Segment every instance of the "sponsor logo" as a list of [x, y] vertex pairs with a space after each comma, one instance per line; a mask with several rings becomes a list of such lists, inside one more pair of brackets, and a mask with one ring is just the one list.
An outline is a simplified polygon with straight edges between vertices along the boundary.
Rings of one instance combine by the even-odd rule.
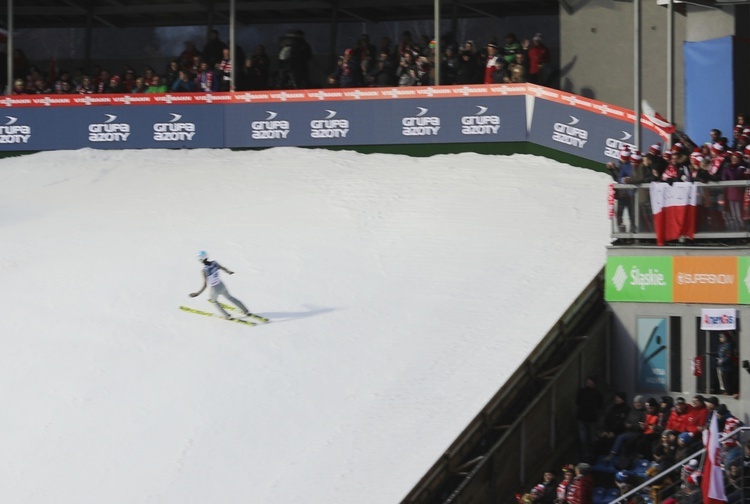
[[647, 271], [643, 272], [636, 266], [632, 266], [630, 273], [630, 285], [637, 287], [644, 291], [647, 287], [656, 286], [667, 286], [665, 275], [660, 272], [659, 269], [653, 268], [655, 269], [649, 268]]
[[687, 273], [681, 272], [676, 275], [677, 283], [680, 285], [698, 284], [719, 285], [734, 285], [735, 275], [706, 273]]
[[418, 107], [416, 108], [420, 111], [414, 116], [409, 116], [402, 118], [402, 135], [407, 136], [436, 136], [441, 128], [440, 118], [436, 116], [427, 116], [428, 108]]
[[624, 267], [619, 264], [612, 278], [613, 283], [617, 291], [620, 292], [624, 287], [627, 280], [627, 274]]
[[196, 131], [196, 125], [191, 122], [182, 122], [179, 120], [183, 117], [180, 114], [170, 113], [172, 117], [171, 121], [153, 124], [153, 140], [163, 142], [192, 141]]
[[349, 120], [345, 119], [336, 119], [337, 112], [332, 110], [326, 110], [327, 114], [324, 119], [315, 119], [310, 122], [310, 136], [313, 138], [346, 138], [350, 128]]
[[473, 115], [461, 116], [461, 123], [462, 126], [461, 131], [463, 135], [492, 135], [497, 134], [500, 128], [500, 117], [496, 115], [485, 115], [488, 109], [487, 107], [477, 105], [479, 111]]
[[553, 141], [569, 145], [581, 149], [584, 147], [588, 140], [588, 131], [580, 128], [576, 126], [580, 120], [573, 116], [569, 116], [572, 120], [567, 124], [558, 122], [553, 125], [554, 132], [552, 136]]
[[705, 326], [716, 325], [735, 325], [735, 318], [732, 314], [724, 313], [723, 314], [714, 316], [706, 314], [704, 314], [704, 318], [703, 322]]
[[18, 118], [11, 116], [5, 116], [8, 122], [0, 125], [0, 144], [27, 144], [31, 136], [31, 127], [27, 125], [17, 124]]
[[271, 111], [267, 111], [268, 117], [264, 120], [258, 121], [254, 121], [251, 123], [252, 135], [251, 133], [252, 138], [257, 140], [266, 139], [286, 139], [290, 131], [290, 123], [285, 120], [276, 120], [278, 113]]
[[104, 114], [107, 118], [103, 123], [95, 123], [89, 124], [88, 129], [89, 135], [88, 139], [92, 142], [126, 142], [131, 132], [130, 124], [114, 122], [118, 116], [110, 114]]
[[623, 136], [619, 139], [613, 138], [607, 138], [605, 142], [605, 148], [604, 153], [607, 157], [619, 160], [619, 153], [625, 146], [632, 152], [638, 148], [633, 144], [628, 142], [632, 137], [632, 135], [622, 130]]

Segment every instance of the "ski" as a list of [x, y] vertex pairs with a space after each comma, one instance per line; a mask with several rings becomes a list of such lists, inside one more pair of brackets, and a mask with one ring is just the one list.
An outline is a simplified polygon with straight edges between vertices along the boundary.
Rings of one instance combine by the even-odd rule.
[[[268, 323], [271, 321], [270, 320], [261, 316], [252, 313], [246, 316], [254, 318], [264, 323]], [[232, 305], [228, 305], [220, 302], [218, 304], [223, 308], [226, 310], [235, 311], [238, 309]], [[215, 303], [209, 299], [208, 302], [211, 303]]]
[[257, 324], [248, 320], [243, 319], [239, 318], [231, 318], [227, 319], [221, 315], [184, 306], [179, 306], [180, 309], [186, 312], [192, 313], [205, 316], [218, 318], [229, 321], [251, 326], [255, 326]]

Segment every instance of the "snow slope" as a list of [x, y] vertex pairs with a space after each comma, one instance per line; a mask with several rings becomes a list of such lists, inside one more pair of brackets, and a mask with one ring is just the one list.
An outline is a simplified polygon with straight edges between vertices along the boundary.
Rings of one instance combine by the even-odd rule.
[[[253, 152], [214, 151], [66, 151], [0, 160], [0, 267], [2, 422], [0, 433], [0, 501], [12, 503], [335, 503], [379, 504], [399, 502], [531, 350], [604, 263], [609, 234], [606, 206], [607, 176], [532, 156], [443, 155], [427, 158], [282, 148]], [[231, 293], [274, 322], [253, 328], [178, 311], [180, 303], [211, 311], [205, 296], [188, 298], [203, 281], [195, 254], [201, 249], [236, 273], [222, 276]]]

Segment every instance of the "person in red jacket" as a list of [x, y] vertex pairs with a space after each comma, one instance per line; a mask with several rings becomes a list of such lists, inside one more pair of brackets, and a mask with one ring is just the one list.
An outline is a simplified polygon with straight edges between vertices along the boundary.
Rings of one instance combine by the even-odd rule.
[[692, 400], [692, 406], [691, 411], [687, 414], [686, 431], [694, 435], [698, 434], [704, 430], [707, 422], [707, 418], [709, 411], [706, 407], [704, 397], [701, 395], [696, 395]]
[[593, 504], [593, 495], [594, 481], [589, 464], [581, 463], [576, 466], [576, 476], [570, 484], [570, 489], [567, 496], [567, 504]]
[[686, 403], [685, 399], [681, 397], [676, 398], [674, 407], [667, 423], [667, 430], [675, 431], [679, 433], [687, 431], [687, 425], [689, 414], [693, 407]]
[[542, 42], [541, 34], [537, 33], [534, 36], [530, 45], [527, 44], [527, 52], [529, 64], [528, 79], [529, 82], [536, 84], [544, 85], [545, 83], [543, 78], [544, 66], [550, 62], [550, 53], [547, 47]]

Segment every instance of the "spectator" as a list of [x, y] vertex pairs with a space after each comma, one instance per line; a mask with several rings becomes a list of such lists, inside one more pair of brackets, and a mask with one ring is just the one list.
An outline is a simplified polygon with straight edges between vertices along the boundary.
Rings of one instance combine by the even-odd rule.
[[426, 86], [430, 86], [435, 84], [434, 77], [434, 66], [430, 63], [426, 57], [420, 57], [417, 62], [417, 81], [416, 85]]
[[169, 90], [166, 85], [162, 83], [160, 75], [154, 75], [151, 81], [151, 85], [146, 88], [146, 93], [165, 93]]
[[452, 45], [447, 45], [441, 58], [441, 84], [446, 85], [450, 85], [455, 84], [460, 60], [456, 52], [456, 48]]
[[124, 92], [131, 93], [136, 83], [136, 77], [134, 69], [127, 69], [121, 83], [123, 88]]
[[550, 62], [550, 54], [548, 48], [543, 44], [541, 34], [537, 33], [532, 39], [531, 45], [526, 48], [529, 66], [528, 71], [528, 81], [535, 84], [546, 85], [544, 77], [545, 66]]
[[193, 66], [194, 68], [196, 62], [196, 58], [201, 58], [202, 54], [199, 52], [192, 41], [186, 41], [184, 44], [185, 48], [181, 53], [178, 58], [179, 63], [182, 68], [189, 71], [193, 71]]
[[390, 87], [395, 85], [395, 81], [396, 71], [392, 59], [387, 50], [381, 49], [378, 60], [374, 66], [371, 76], [372, 80], [371, 85], [379, 87]]
[[700, 395], [695, 395], [692, 400], [692, 408], [687, 419], [685, 431], [689, 432], [695, 436], [696, 436], [706, 428], [709, 410], [706, 408], [704, 396]]
[[526, 62], [526, 56], [523, 52], [515, 54], [515, 61], [508, 65], [508, 69], [510, 76], [510, 83], [523, 83], [527, 82], [527, 78], [528, 72]]
[[120, 94], [124, 92], [124, 90], [121, 85], [121, 79], [119, 75], [115, 75], [110, 78], [109, 89], [108, 93], [115, 94]]
[[34, 87], [31, 91], [32, 94], [49, 94], [52, 92], [50, 88], [43, 79], [37, 79], [34, 83]]
[[457, 84], [473, 84], [477, 83], [479, 72], [473, 54], [469, 51], [465, 50], [461, 52], [455, 82]]
[[493, 74], [496, 70], [495, 63], [500, 57], [499, 53], [499, 49], [497, 45], [493, 43], [489, 43], [487, 46], [487, 52], [488, 56], [485, 64], [484, 77], [483, 84], [489, 84], [493, 83]]
[[676, 442], [676, 436], [674, 435], [674, 431], [667, 431], [662, 432], [660, 439], [660, 443], [652, 450], [653, 465], [657, 470], [656, 475], [663, 472], [674, 465], [677, 447]]
[[228, 48], [227, 44], [220, 40], [219, 33], [217, 29], [211, 29], [208, 34], [208, 39], [203, 50], [203, 57], [210, 67], [212, 68], [221, 61], [223, 55], [223, 51]]
[[654, 398], [649, 398], [646, 402], [646, 413], [643, 428], [643, 434], [637, 446], [637, 451], [641, 454], [643, 458], [651, 459], [654, 447], [660, 442], [660, 432], [656, 431], [659, 419], [659, 402]]
[[492, 74], [492, 83], [497, 84], [503, 83], [507, 83], [511, 82], [510, 75], [506, 67], [505, 59], [498, 57], [495, 61], [495, 68]]
[[[231, 51], [226, 46], [223, 50], [221, 59], [216, 66], [216, 72], [219, 82], [219, 90], [224, 92], [231, 91], [232, 67]], [[208, 66], [210, 67], [210, 63], [207, 62]]]
[[700, 448], [693, 435], [688, 432], [683, 432], [677, 436], [677, 449], [675, 453], [675, 458], [677, 461], [684, 460]]
[[194, 80], [196, 87], [197, 92], [215, 92], [219, 90], [219, 83], [214, 71], [209, 67], [207, 62], [201, 61], [198, 73], [195, 75]]
[[179, 74], [180, 68], [179, 61], [175, 59], [170, 62], [165, 73], [164, 82], [170, 90], [172, 88], [175, 82], [179, 78]]
[[238, 90], [244, 91], [261, 89], [260, 78], [260, 71], [257, 66], [257, 60], [256, 56], [246, 57], [243, 65], [238, 72], [236, 84]]
[[[618, 163], [608, 162], [607, 167], [616, 183], [621, 184], [630, 184], [632, 176], [632, 166], [630, 162], [631, 153], [628, 147], [624, 147], [619, 154], [620, 159]], [[616, 190], [617, 208], [616, 214], [618, 227], [621, 232], [626, 232], [626, 227], [623, 217], [624, 212], [627, 209], [632, 229], [634, 222], [632, 191], [627, 189]]]
[[181, 68], [178, 73], [178, 77], [173, 83], [171, 89], [172, 91], [177, 93], [186, 92], [196, 92], [196, 86], [187, 71]]
[[399, 66], [396, 70], [396, 75], [398, 79], [398, 86], [414, 86], [417, 82], [417, 73], [418, 69], [414, 60], [414, 55], [410, 52], [406, 52], [400, 61]]
[[593, 494], [594, 480], [591, 474], [591, 470], [589, 464], [585, 463], [579, 463], [576, 467], [576, 475], [570, 485], [570, 489], [567, 496], [567, 502], [570, 504], [593, 504]]
[[736, 464], [742, 457], [742, 448], [739, 439], [739, 433], [729, 436], [733, 432], [744, 425], [743, 422], [733, 415], [724, 404], [720, 404], [716, 410], [716, 415], [725, 423], [721, 437], [728, 436], [721, 442], [722, 454], [722, 459], [725, 466]]
[[105, 69], [102, 69], [99, 75], [99, 82], [96, 87], [96, 94], [106, 94], [110, 92], [110, 85], [111, 75], [109, 71]]
[[597, 388], [596, 380], [594, 376], [590, 376], [585, 379], [583, 387], [578, 390], [576, 398], [576, 415], [578, 430], [579, 450], [581, 461], [592, 462], [594, 457], [594, 444], [596, 429], [601, 411], [604, 406], [604, 401], [603, 394]]
[[683, 397], [676, 397], [674, 404], [674, 408], [671, 413], [666, 428], [669, 430], [677, 432], [678, 434], [687, 431], [687, 426], [689, 415], [692, 409], [692, 406], [688, 405]]
[[24, 80], [20, 78], [16, 78], [14, 82], [11, 92], [12, 95], [23, 95], [28, 94]]
[[[721, 394], [734, 395], [734, 384], [737, 368], [734, 343], [730, 335], [726, 332], [722, 331], [719, 336], [720, 345], [718, 349], [717, 366]], [[740, 197], [744, 197], [744, 188], [727, 188], [730, 209], [734, 203], [737, 208], [731, 212], [733, 218], [735, 218], [735, 212], [739, 212], [741, 222], [741, 203], [735, 200]], [[735, 162], [739, 165], [739, 156], [733, 154], [731, 163], [727, 171], [732, 170]], [[737, 189], [737, 194], [731, 193], [732, 189]], [[738, 173], [737, 181], [741, 178]], [[738, 165], [736, 171], [740, 170]]]
[[[745, 187], [727, 187], [725, 191], [726, 208], [724, 215], [727, 231], [740, 232], [744, 227], [742, 207], [744, 199]], [[733, 362], [734, 354], [733, 344], [723, 332], [724, 340], [720, 346], [717, 364], [720, 386], [723, 394], [733, 395], [733, 379], [734, 369]], [[745, 179], [747, 170], [741, 153], [737, 151], [732, 151], [729, 156], [729, 161], [722, 171], [721, 181], [739, 181]], [[732, 352], [727, 354], [722, 354], [722, 345], [725, 351]]]
[[597, 453], [603, 453], [611, 451], [614, 440], [618, 435], [625, 431], [625, 420], [630, 409], [627, 403], [627, 396], [625, 392], [617, 392], [614, 396], [612, 404], [606, 413], [600, 430], [597, 435], [598, 443]]
[[517, 37], [514, 33], [508, 33], [505, 38], [505, 44], [503, 48], [503, 52], [505, 60], [508, 65], [516, 61], [516, 54], [524, 52], [522, 45]]
[[642, 395], [634, 396], [633, 403], [633, 408], [629, 411], [624, 423], [625, 430], [616, 437], [608, 459], [612, 458], [619, 455], [627, 456], [632, 446], [642, 438], [644, 432], [646, 419], [645, 400]]
[[359, 87], [363, 85], [363, 77], [360, 65], [356, 58], [353, 50], [350, 48], [345, 50], [340, 64], [334, 71], [329, 80], [335, 86], [337, 82], [338, 87], [346, 88]]
[[537, 501], [541, 504], [553, 504], [555, 500], [558, 483], [554, 470], [549, 469], [543, 473], [542, 491], [541, 494]]
[[131, 93], [135, 94], [144, 93], [146, 92], [147, 88], [146, 84], [145, 83], [145, 79], [142, 77], [137, 77], [135, 81], [135, 85], [132, 90]]
[[[55, 81], [52, 91], [57, 94], [66, 94], [71, 92], [75, 89], [72, 83], [72, 77], [70, 73], [66, 70], [61, 70], [59, 79]], [[40, 78], [41, 76], [37, 77]]]
[[356, 49], [358, 53], [360, 60], [365, 60], [370, 57], [373, 61], [378, 57], [378, 52], [375, 47], [370, 41], [369, 34], [363, 33], [357, 42]]
[[563, 504], [567, 503], [567, 496], [570, 489], [570, 484], [575, 476], [575, 470], [573, 466], [569, 464], [563, 465], [563, 478], [558, 485], [556, 491], [556, 495], [555, 504]]
[[153, 83], [154, 77], [156, 76], [155, 72], [151, 66], [146, 66], [144, 70], [144, 74], [143, 75], [145, 83], [147, 87], [152, 85]]

